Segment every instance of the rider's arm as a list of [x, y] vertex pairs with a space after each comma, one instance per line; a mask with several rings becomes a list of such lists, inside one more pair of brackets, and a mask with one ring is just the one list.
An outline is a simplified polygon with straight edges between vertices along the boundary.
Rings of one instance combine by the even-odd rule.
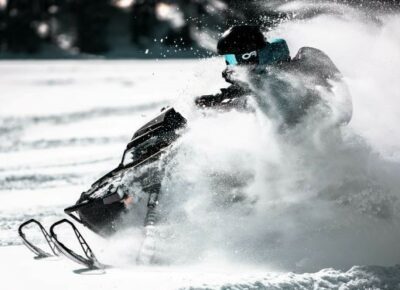
[[214, 95], [205, 95], [195, 98], [195, 104], [200, 107], [204, 108], [213, 107], [219, 107], [223, 108], [228, 107], [234, 107], [235, 100], [244, 95], [245, 95], [245, 91], [240, 87], [236, 85], [230, 85], [229, 87], [221, 89], [221, 92]]

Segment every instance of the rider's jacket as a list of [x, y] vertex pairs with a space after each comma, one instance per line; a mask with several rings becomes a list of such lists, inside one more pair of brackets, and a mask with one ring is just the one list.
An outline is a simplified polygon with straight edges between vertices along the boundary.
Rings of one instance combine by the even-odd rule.
[[[250, 76], [247, 83], [234, 79], [231, 72], [236, 68], [228, 66], [223, 72], [223, 76], [231, 85], [214, 95], [203, 95], [195, 99], [195, 104], [201, 108], [236, 109], [245, 109], [247, 105], [247, 100], [249, 96], [255, 97], [256, 101], [261, 104], [267, 114], [278, 118], [287, 125], [296, 125], [314, 107], [318, 106], [325, 115], [333, 116], [338, 124], [345, 124], [350, 121], [352, 113], [351, 99], [340, 72], [328, 56], [320, 50], [309, 47], [302, 47], [293, 59], [290, 58], [286, 42], [280, 39], [269, 44], [269, 50], [270, 60], [248, 70]], [[344, 104], [340, 104], [340, 110], [334, 107], [331, 102], [338, 98], [335, 94], [339, 85], [342, 94], [340, 98]]]

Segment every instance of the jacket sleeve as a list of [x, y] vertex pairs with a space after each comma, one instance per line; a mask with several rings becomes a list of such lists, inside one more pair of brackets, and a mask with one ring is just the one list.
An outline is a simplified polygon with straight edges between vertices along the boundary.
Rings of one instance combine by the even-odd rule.
[[196, 98], [195, 101], [196, 106], [203, 108], [213, 107], [220, 108], [235, 107], [239, 98], [245, 95], [245, 91], [237, 85], [232, 85], [227, 88], [221, 89], [220, 93], [213, 95], [204, 95]]
[[222, 93], [217, 93], [219, 94], [211, 95], [204, 95], [196, 98], [195, 100], [195, 104], [200, 107], [212, 107], [216, 106], [220, 104], [223, 98]]

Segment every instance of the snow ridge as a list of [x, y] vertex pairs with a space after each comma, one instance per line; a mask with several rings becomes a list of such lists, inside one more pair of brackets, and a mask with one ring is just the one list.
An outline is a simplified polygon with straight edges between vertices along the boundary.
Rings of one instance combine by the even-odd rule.
[[268, 274], [264, 278], [253, 281], [242, 282], [233, 284], [229, 283], [221, 285], [206, 285], [195, 287], [182, 288], [181, 290], [246, 290], [266, 290], [291, 289], [295, 290], [318, 289], [331, 289], [350, 290], [371, 289], [400, 289], [400, 264], [392, 267], [370, 266], [354, 266], [346, 272], [329, 268], [314, 273], [294, 274], [296, 273], [274, 274]]

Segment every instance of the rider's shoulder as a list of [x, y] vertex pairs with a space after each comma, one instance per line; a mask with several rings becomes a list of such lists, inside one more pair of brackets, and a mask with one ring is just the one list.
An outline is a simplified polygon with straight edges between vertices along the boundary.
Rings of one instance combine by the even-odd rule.
[[284, 39], [280, 38], [274, 38], [270, 40], [269, 39], [268, 45], [267, 45], [265, 50], [261, 50], [260, 53], [261, 64], [265, 65], [269, 65], [290, 60], [290, 52], [287, 43]]
[[308, 71], [318, 71], [323, 74], [331, 77], [336, 76], [340, 76], [340, 72], [339, 70], [328, 55], [326, 53], [319, 49], [311, 47], [301, 47], [294, 58], [292, 59], [292, 63], [297, 63], [301, 66], [303, 70]]

